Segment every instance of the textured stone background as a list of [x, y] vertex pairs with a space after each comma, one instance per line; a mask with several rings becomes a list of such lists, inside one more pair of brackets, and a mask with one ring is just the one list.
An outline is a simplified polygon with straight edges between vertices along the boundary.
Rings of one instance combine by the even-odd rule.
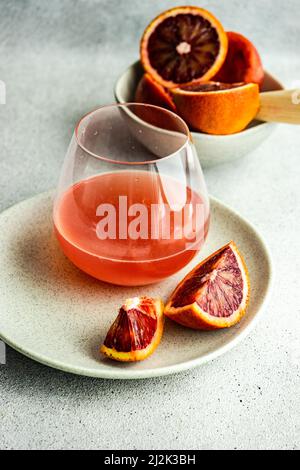
[[[0, 366], [0, 448], [100, 448], [104, 449], [161, 448], [205, 449], [210, 448], [299, 448], [300, 417], [299, 412], [299, 241], [299, 129], [291, 126], [279, 126], [276, 132], [253, 154], [239, 161], [207, 170], [206, 177], [210, 192], [230, 204], [257, 226], [267, 241], [273, 254], [276, 276], [272, 299], [258, 327], [241, 345], [217, 360], [198, 369], [177, 376], [138, 382], [102, 381], [68, 375], [39, 365], [8, 349], [6, 366]], [[146, 24], [162, 9], [187, 2], [148, 0], [11, 1], [0, 0], [0, 77], [7, 85], [7, 105], [0, 105], [0, 209], [55, 185], [68, 143], [76, 120], [91, 107], [113, 101], [112, 87], [119, 74], [138, 56], [138, 40]], [[300, 79], [299, 43], [300, 39], [299, 1], [255, 0], [195, 1], [194, 4], [210, 8], [222, 21], [227, 29], [241, 31], [255, 43], [261, 52], [266, 67], [288, 86]]]

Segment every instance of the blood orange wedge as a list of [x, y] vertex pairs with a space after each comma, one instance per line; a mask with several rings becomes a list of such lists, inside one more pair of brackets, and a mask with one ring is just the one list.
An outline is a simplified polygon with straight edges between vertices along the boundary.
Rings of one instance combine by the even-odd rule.
[[174, 103], [169, 93], [165, 90], [163, 86], [153, 80], [149, 74], [144, 74], [139, 83], [137, 87], [135, 97], [135, 101], [139, 103], [145, 103], [154, 105], [158, 106], [174, 111], [176, 110]]
[[220, 135], [232, 134], [242, 130], [253, 120], [257, 113], [259, 108], [259, 90], [258, 85], [241, 83], [233, 84], [228, 84], [217, 82], [209, 82], [176, 88], [171, 90], [178, 114], [194, 129], [206, 133]]
[[217, 73], [225, 60], [228, 44], [227, 36], [221, 24], [211, 13], [204, 9], [192, 6], [174, 7], [162, 13], [153, 20], [146, 29], [141, 40], [140, 51], [141, 61], [144, 68], [156, 81], [169, 88], [182, 84], [196, 83], [208, 80]]
[[230, 83], [239, 82], [262, 84], [264, 77], [264, 72], [260, 56], [257, 50], [250, 40], [238, 33], [232, 32], [227, 32], [228, 40], [228, 52], [224, 63], [214, 79], [215, 80]]
[[249, 289], [249, 281], [246, 266], [234, 242], [230, 242], [195, 267], [183, 280], [178, 286], [172, 295], [165, 309], [165, 315], [178, 323], [190, 328], [204, 330], [210, 330], [230, 327], [238, 323], [244, 314], [248, 303]]
[[137, 298], [127, 299], [124, 304], [120, 309], [119, 314], [109, 330], [100, 351], [110, 358], [118, 361], [127, 362], [131, 362], [143, 360], [153, 353], [159, 344], [163, 333], [164, 318], [163, 314], [164, 306], [161, 300], [147, 297], [135, 297]]

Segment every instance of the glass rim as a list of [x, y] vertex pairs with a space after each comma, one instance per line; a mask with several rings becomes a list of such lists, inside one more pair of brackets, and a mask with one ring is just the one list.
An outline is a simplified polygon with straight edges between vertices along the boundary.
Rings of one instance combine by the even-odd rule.
[[[171, 158], [176, 155], [186, 147], [189, 141], [192, 142], [191, 133], [185, 121], [178, 115], [172, 111], [155, 105], [145, 103], [127, 102], [122, 103], [117, 103], [102, 105], [88, 112], [81, 117], [77, 122], [74, 132], [75, 137], [77, 145], [86, 153], [92, 157], [102, 161], [118, 165], [132, 166], [139, 165], [148, 165], [157, 163], [167, 159]], [[179, 147], [176, 151], [169, 154], [163, 157], [151, 160], [144, 161], [140, 161], [132, 162], [112, 159], [108, 157], [96, 154], [89, 150], [80, 142], [80, 138], [78, 133], [80, 125], [82, 124], [84, 120], [98, 111], [109, 108], [117, 108], [128, 107], [133, 106], [137, 106], [157, 109], [167, 114], [171, 115], [182, 124], [186, 132], [186, 140], [183, 145]]]

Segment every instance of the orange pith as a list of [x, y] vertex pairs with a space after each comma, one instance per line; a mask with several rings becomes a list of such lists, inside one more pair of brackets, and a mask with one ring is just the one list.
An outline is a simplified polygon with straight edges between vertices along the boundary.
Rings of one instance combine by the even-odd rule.
[[163, 311], [164, 307], [161, 299], [154, 299], [147, 297], [137, 297], [132, 299], [128, 299], [120, 309], [119, 314], [109, 330], [100, 351], [108, 357], [117, 361], [126, 362], [131, 362], [143, 360], [153, 353], [159, 344], [162, 336], [164, 322]]
[[173, 293], [165, 309], [165, 315], [178, 323], [190, 328], [204, 330], [210, 330], [230, 327], [239, 322], [245, 313], [248, 304], [249, 292], [249, 279], [246, 266], [234, 242], [230, 242], [207, 258], [195, 267], [182, 281], [177, 287]]
[[176, 87], [180, 84], [196, 83], [208, 80], [215, 75], [221, 67], [226, 57], [228, 42], [227, 36], [220, 22], [208, 11], [199, 7], [187, 6], [173, 8], [162, 13], [149, 24], [142, 37], [140, 47], [141, 62], [145, 70], [159, 83], [168, 88]]
[[171, 92], [178, 114], [187, 122], [189, 126], [195, 130], [211, 134], [221, 135], [231, 134], [242, 131], [255, 117], [259, 108], [259, 88], [257, 84], [246, 84], [242, 83], [232, 84], [225, 84], [218, 82], [206, 82], [208, 83], [174, 88]]

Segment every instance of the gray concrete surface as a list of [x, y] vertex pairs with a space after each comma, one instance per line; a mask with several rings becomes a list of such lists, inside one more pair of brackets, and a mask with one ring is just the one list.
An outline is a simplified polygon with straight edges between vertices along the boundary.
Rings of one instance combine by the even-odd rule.
[[[299, 312], [299, 248], [300, 170], [299, 129], [284, 125], [253, 154], [242, 160], [205, 171], [210, 192], [235, 208], [257, 226], [269, 244], [273, 256], [276, 273], [273, 295], [261, 322], [247, 339], [235, 349], [213, 362], [193, 371], [176, 376], [139, 382], [102, 381], [68, 375], [39, 365], [8, 348], [6, 365], [0, 365], [0, 449], [18, 449], [89, 448], [112, 449], [176, 449], [250, 449], [299, 449], [300, 418], [299, 413]], [[165, 8], [187, 2], [148, 0], [10, 1], [0, 0], [0, 77], [7, 85], [7, 105], [0, 105], [0, 210], [12, 204], [55, 185], [75, 121], [90, 108], [113, 101], [112, 87], [120, 72], [138, 56], [138, 40], [144, 27], [153, 16]], [[210, 8], [223, 22], [226, 28], [243, 32], [253, 40], [261, 52], [266, 67], [287, 85], [300, 80], [299, 42], [300, 38], [299, 1], [257, 0], [198, 1], [194, 4]]]

